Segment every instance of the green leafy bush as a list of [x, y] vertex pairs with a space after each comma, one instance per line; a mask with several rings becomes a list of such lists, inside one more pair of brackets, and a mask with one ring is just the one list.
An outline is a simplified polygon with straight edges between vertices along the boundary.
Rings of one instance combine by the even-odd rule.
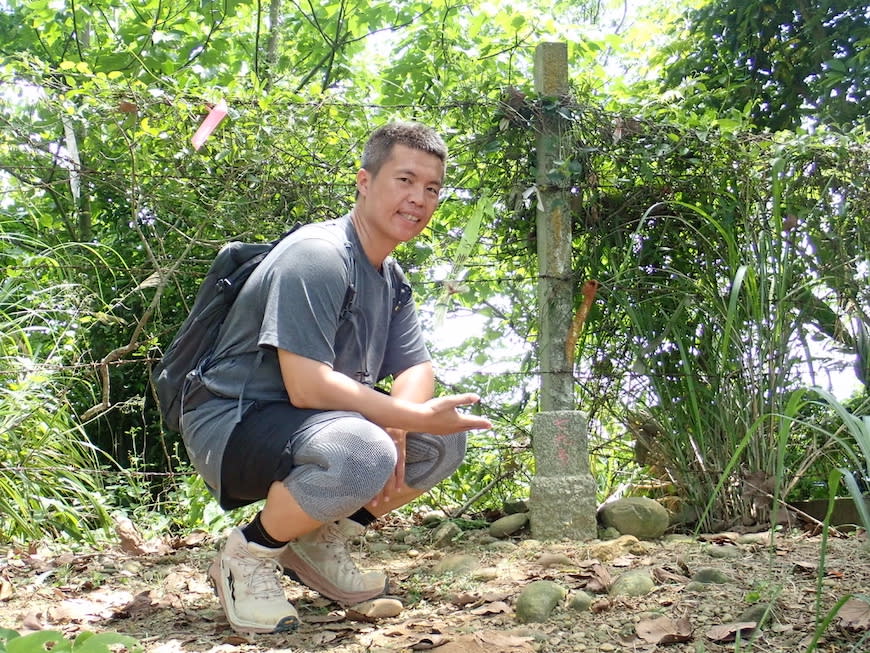
[[[83, 293], [75, 284], [59, 283], [46, 273], [59, 264], [50, 252], [42, 251], [18, 261], [14, 272], [0, 282], [0, 531], [4, 538], [34, 540], [66, 534], [75, 539], [89, 539], [92, 530], [107, 525], [108, 517], [104, 504], [102, 465], [106, 463], [90, 442], [68, 399], [70, 388], [79, 382], [73, 369], [78, 353], [78, 322], [83, 309]], [[0, 233], [0, 255], [4, 245], [35, 246], [32, 241]]]
[[131, 653], [139, 653], [144, 650], [140, 643], [132, 637], [112, 632], [97, 633], [85, 632], [78, 634], [74, 640], [67, 639], [61, 632], [49, 630], [30, 633], [22, 636], [14, 630], [6, 629], [0, 629], [0, 653], [43, 653], [48, 650], [57, 653], [120, 653], [124, 651]]

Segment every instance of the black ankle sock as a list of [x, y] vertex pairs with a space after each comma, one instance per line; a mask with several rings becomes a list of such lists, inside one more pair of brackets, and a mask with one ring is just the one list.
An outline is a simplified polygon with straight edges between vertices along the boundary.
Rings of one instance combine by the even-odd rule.
[[378, 519], [377, 517], [371, 513], [365, 508], [363, 507], [347, 518], [363, 526], [368, 526]]
[[287, 544], [287, 541], [279, 541], [270, 536], [262, 524], [261, 519], [261, 513], [257, 513], [254, 519], [246, 526], [241, 530], [248, 542], [254, 542], [268, 548], [279, 548]]

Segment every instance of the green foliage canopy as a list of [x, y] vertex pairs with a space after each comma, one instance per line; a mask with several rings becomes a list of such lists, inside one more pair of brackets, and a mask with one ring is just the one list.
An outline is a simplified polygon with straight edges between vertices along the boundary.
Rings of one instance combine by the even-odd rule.
[[774, 130], [797, 128], [806, 120], [846, 126], [862, 123], [870, 113], [870, 15], [866, 3], [853, 0], [710, 0], [688, 13], [686, 33], [666, 52], [666, 88], [682, 89], [689, 108], [715, 108], [720, 113], [730, 110], [748, 111], [756, 125]]

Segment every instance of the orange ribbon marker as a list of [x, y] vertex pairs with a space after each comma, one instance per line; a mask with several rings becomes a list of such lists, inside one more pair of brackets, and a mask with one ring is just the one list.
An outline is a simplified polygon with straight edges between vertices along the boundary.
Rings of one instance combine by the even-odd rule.
[[574, 316], [568, 332], [565, 344], [565, 354], [567, 362], [573, 366], [575, 358], [575, 353], [577, 342], [589, 312], [594, 302], [597, 291], [601, 283], [595, 280], [588, 280], [583, 285], [581, 291], [583, 298], [582, 302]]

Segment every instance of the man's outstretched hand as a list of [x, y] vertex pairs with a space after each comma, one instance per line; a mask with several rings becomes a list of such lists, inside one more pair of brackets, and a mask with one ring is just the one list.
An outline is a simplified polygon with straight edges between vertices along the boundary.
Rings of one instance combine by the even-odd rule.
[[445, 435], [468, 430], [487, 429], [492, 427], [491, 423], [486, 417], [459, 412], [458, 408], [475, 404], [481, 399], [475, 393], [458, 394], [433, 398], [425, 402], [420, 406], [424, 413], [425, 428], [419, 429], [435, 435]]
[[[420, 405], [426, 425], [425, 432], [435, 435], [445, 435], [475, 429], [491, 428], [491, 422], [485, 417], [462, 413], [457, 409], [463, 406], [476, 404], [480, 399], [476, 394], [450, 395], [431, 399]], [[393, 440], [397, 449], [397, 464], [393, 474], [378, 495], [372, 499], [370, 506], [374, 510], [379, 506], [389, 504], [392, 497], [399, 496], [409, 490], [405, 484], [406, 440], [407, 433], [404, 429], [386, 428], [387, 432]], [[412, 491], [417, 495], [419, 491]]]

